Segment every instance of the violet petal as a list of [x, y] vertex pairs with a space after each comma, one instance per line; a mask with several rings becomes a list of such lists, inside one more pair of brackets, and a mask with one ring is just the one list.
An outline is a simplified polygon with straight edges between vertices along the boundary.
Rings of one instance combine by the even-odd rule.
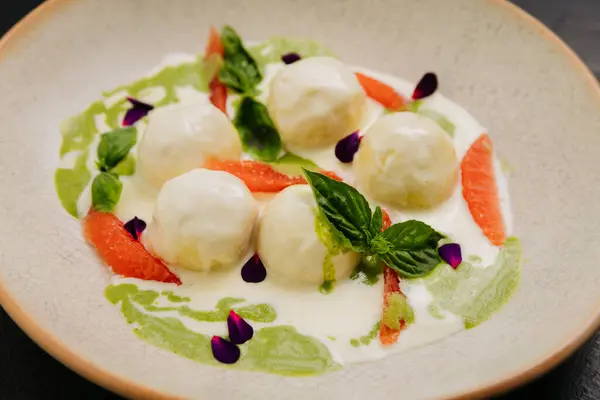
[[298, 53], [290, 52], [291, 53], [287, 53], [281, 56], [282, 61], [286, 64], [291, 64], [300, 60], [302, 58], [301, 57]]
[[242, 279], [246, 282], [251, 283], [259, 283], [265, 280], [267, 272], [265, 267], [258, 255], [259, 254], [255, 254], [243, 265], [241, 272]]
[[123, 122], [123, 126], [128, 126], [132, 125], [140, 119], [146, 116], [154, 107], [154, 106], [140, 101], [130, 97], [127, 97], [127, 100], [132, 104], [132, 108], [128, 109], [126, 113]]
[[438, 252], [443, 261], [450, 265], [454, 270], [461, 264], [462, 260], [461, 246], [456, 243], [449, 243], [443, 245], [439, 247]]
[[227, 323], [229, 335], [229, 340], [234, 344], [239, 345], [244, 343], [252, 338], [254, 331], [252, 327], [241, 317], [234, 311], [230, 310], [227, 320]]
[[355, 153], [357, 152], [360, 146], [361, 138], [359, 135], [359, 131], [356, 131], [351, 134], [340, 140], [336, 145], [335, 150], [335, 154], [338, 160], [344, 163], [349, 163], [353, 161]]
[[425, 98], [431, 95], [437, 90], [438, 86], [438, 80], [436, 74], [429, 72], [424, 75], [418, 83], [412, 95], [412, 99], [416, 100]]
[[141, 233], [145, 230], [146, 226], [146, 222], [140, 219], [135, 216], [134, 218], [124, 224], [124, 228], [128, 231], [135, 240], [139, 240]]
[[217, 336], [213, 336], [211, 340], [211, 347], [214, 358], [218, 361], [225, 364], [232, 364], [238, 361], [241, 354], [240, 350], [237, 345], [234, 344], [227, 340]]

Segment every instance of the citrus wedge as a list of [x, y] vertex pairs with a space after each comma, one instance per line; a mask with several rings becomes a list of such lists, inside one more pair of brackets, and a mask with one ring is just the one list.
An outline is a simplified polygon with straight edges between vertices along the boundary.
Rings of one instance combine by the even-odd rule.
[[[251, 192], [278, 192], [289, 186], [301, 184], [307, 184], [306, 180], [301, 176], [291, 177], [275, 170], [271, 165], [262, 162], [245, 160], [239, 161], [225, 161], [210, 159], [203, 167], [208, 169], [227, 172], [237, 177], [243, 181]], [[321, 173], [339, 181], [342, 179], [333, 172], [326, 171], [321, 171]]]
[[[226, 106], [227, 98], [227, 88], [218, 78], [215, 74], [209, 85], [210, 93], [209, 97], [212, 104], [219, 108], [223, 113], [227, 114]], [[218, 31], [213, 27], [210, 28], [209, 39], [205, 50], [204, 59], [208, 59], [211, 55], [216, 54], [222, 57], [224, 56], [224, 49]]]
[[461, 162], [461, 169], [463, 192], [463, 196], [474, 220], [491, 243], [500, 247], [506, 239], [505, 227], [494, 172], [492, 143], [488, 135], [484, 133], [473, 143]]
[[182, 284], [179, 278], [168, 269], [163, 262], [148, 252], [140, 242], [136, 240], [125, 230], [122, 222], [114, 214], [98, 212], [91, 210], [83, 220], [84, 235], [87, 239], [96, 249], [99, 255], [107, 265], [111, 267], [114, 273], [121, 276], [170, 283]]
[[[382, 316], [383, 316], [388, 306], [388, 299], [391, 294], [395, 293], [399, 293], [404, 296], [400, 288], [399, 282], [400, 282], [398, 274], [392, 269], [385, 265], [384, 270], [384, 282], [383, 305]], [[388, 346], [397, 342], [400, 332], [406, 327], [406, 323], [404, 321], [400, 321], [400, 329], [393, 329], [387, 326], [382, 322], [380, 325], [380, 333], [379, 331], [380, 344]], [[389, 228], [392, 224], [389, 214], [384, 210], [382, 210], [383, 222], [382, 230]]]
[[376, 101], [386, 108], [392, 111], [398, 111], [406, 108], [406, 102], [403, 96], [396, 92], [393, 88], [386, 84], [361, 73], [355, 73], [356, 76], [367, 96]]

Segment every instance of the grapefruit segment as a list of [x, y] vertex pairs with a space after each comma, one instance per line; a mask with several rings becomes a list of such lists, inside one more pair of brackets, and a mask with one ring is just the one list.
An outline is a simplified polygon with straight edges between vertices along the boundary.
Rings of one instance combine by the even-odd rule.
[[406, 102], [403, 96], [398, 93], [390, 86], [373, 78], [357, 72], [356, 76], [366, 95], [379, 103], [386, 108], [392, 111], [398, 111], [406, 108]]
[[465, 155], [461, 163], [461, 169], [463, 192], [463, 196], [474, 220], [491, 243], [500, 247], [506, 239], [505, 227], [494, 172], [492, 143], [487, 134], [483, 133], [471, 146]]
[[[388, 298], [394, 293], [398, 293], [404, 296], [400, 288], [399, 282], [400, 282], [398, 274], [394, 270], [387, 266], [384, 267], [384, 284], [383, 305], [382, 316], [384, 315], [389, 304]], [[379, 338], [382, 345], [388, 346], [397, 342], [400, 333], [406, 326], [406, 322], [402, 319], [400, 322], [400, 329], [394, 329], [389, 327], [382, 322], [380, 326]]]
[[[384, 282], [383, 305], [382, 316], [383, 316], [389, 304], [388, 300], [390, 295], [394, 293], [398, 293], [404, 296], [400, 288], [399, 282], [400, 282], [398, 274], [392, 269], [385, 265], [384, 270]], [[380, 329], [379, 336], [381, 345], [391, 345], [397, 342], [400, 333], [406, 326], [405, 321], [400, 321], [400, 329], [393, 329], [387, 326], [382, 322], [380, 325]], [[382, 209], [382, 214], [383, 220], [382, 231], [390, 227], [392, 223], [388, 213]]]
[[205, 53], [204, 58], [208, 58], [211, 54], [219, 54], [220, 56], [224, 56], [224, 48], [219, 33], [214, 26], [210, 28], [208, 43], [205, 49]]
[[107, 265], [111, 267], [114, 273], [121, 276], [170, 283], [182, 284], [180, 279], [167, 268], [163, 262], [149, 253], [140, 242], [134, 239], [125, 229], [122, 222], [113, 214], [98, 212], [91, 210], [83, 220], [84, 235], [87, 239], [96, 249], [99, 255]]
[[[301, 184], [307, 184], [306, 180], [301, 176], [291, 177], [275, 170], [271, 165], [261, 162], [245, 160], [239, 161], [224, 161], [213, 159], [209, 159], [203, 168], [214, 170], [227, 172], [237, 177], [243, 181], [251, 192], [278, 192], [289, 186]], [[339, 181], [342, 179], [334, 173], [329, 171], [321, 171], [321, 173]]]
[[[212, 104], [227, 115], [226, 105], [227, 99], [227, 87], [219, 80], [217, 75], [215, 75], [209, 85], [210, 93], [209, 98]], [[209, 39], [205, 50], [204, 59], [208, 59], [211, 55], [216, 54], [222, 57], [224, 56], [224, 48], [218, 31], [213, 27], [210, 28]]]

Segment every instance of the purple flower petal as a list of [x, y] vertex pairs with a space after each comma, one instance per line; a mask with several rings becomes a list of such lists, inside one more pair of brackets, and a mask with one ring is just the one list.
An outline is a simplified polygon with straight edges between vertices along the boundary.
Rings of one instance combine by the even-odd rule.
[[237, 345], [242, 344], [249, 340], [253, 337], [254, 329], [247, 322], [234, 311], [230, 310], [227, 320], [227, 323], [229, 335], [229, 339], [232, 343]]
[[412, 95], [412, 99], [416, 100], [425, 98], [431, 95], [437, 90], [438, 86], [438, 80], [436, 74], [432, 73], [426, 73], [421, 79], [417, 85]]
[[130, 97], [127, 97], [127, 100], [132, 104], [132, 108], [129, 109], [126, 113], [123, 122], [123, 126], [128, 126], [132, 125], [145, 116], [155, 107], [153, 106]]
[[291, 64], [301, 59], [301, 57], [299, 54], [292, 52], [288, 53], [287, 53], [281, 56], [282, 61], [286, 64]]
[[146, 222], [140, 219], [135, 216], [133, 219], [124, 224], [124, 228], [128, 231], [135, 240], [139, 240], [141, 233], [145, 230], [146, 226]]
[[450, 265], [453, 269], [457, 269], [457, 267], [461, 264], [462, 260], [462, 256], [461, 249], [460, 245], [456, 243], [450, 243], [442, 245], [440, 248], [439, 246], [438, 252], [443, 261]]
[[234, 344], [227, 340], [217, 336], [213, 336], [211, 340], [211, 346], [213, 355], [216, 360], [222, 363], [227, 364], [232, 364], [238, 361], [240, 357], [240, 350], [237, 345]]
[[335, 154], [339, 161], [343, 163], [349, 163], [353, 161], [355, 153], [357, 152], [360, 146], [361, 138], [359, 135], [359, 131], [356, 131], [351, 134], [340, 140], [336, 145], [335, 150]]
[[265, 280], [267, 272], [265, 267], [258, 255], [259, 254], [255, 254], [243, 265], [241, 272], [242, 279], [246, 282], [251, 283], [259, 283]]

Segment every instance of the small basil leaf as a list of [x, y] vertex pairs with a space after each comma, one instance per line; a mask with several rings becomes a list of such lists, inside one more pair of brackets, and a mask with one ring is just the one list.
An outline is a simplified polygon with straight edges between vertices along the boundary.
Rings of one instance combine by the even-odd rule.
[[441, 260], [435, 248], [429, 248], [414, 250], [401, 250], [392, 248], [385, 254], [380, 256], [383, 261], [391, 268], [398, 272], [403, 278], [417, 278], [427, 276], [441, 261]]
[[367, 251], [373, 236], [370, 232], [371, 222], [371, 209], [366, 199], [354, 188], [342, 182], [337, 181], [319, 173], [311, 172], [304, 169], [304, 173], [308, 182], [311, 187], [318, 206], [320, 210], [335, 230], [341, 234], [348, 242], [351, 250], [359, 252]]
[[453, 138], [456, 128], [456, 127], [447, 117], [440, 113], [436, 111], [429, 109], [419, 109], [418, 113], [434, 121], [445, 131]]
[[103, 171], [109, 171], [122, 161], [128, 154], [132, 147], [136, 144], [137, 136], [137, 132], [135, 127], [129, 126], [130, 127], [120, 128], [102, 135], [97, 149], [98, 165], [99, 169]]
[[236, 92], [253, 96], [257, 94], [256, 86], [262, 81], [262, 75], [255, 61], [244, 47], [241, 39], [234, 29], [229, 26], [225, 26], [222, 30], [221, 35], [221, 39], [224, 49], [224, 62], [223, 66], [219, 72], [219, 80], [227, 86]]
[[370, 231], [372, 233], [373, 237], [377, 236], [381, 231], [383, 227], [383, 216], [381, 208], [377, 206], [374, 212], [371, 220]]
[[[437, 232], [430, 226], [420, 221], [410, 220], [401, 223], [395, 224], [381, 233], [372, 241], [371, 246], [372, 250], [381, 256], [383, 261], [402, 276], [406, 278], [415, 278], [424, 276], [430, 273], [441, 261], [437, 249], [438, 242], [443, 236]], [[389, 244], [388, 250], [384, 252], [385, 248], [383, 244]]]
[[267, 109], [264, 105], [249, 97], [245, 97], [240, 104], [234, 119], [234, 124], [238, 131], [244, 150], [250, 154], [255, 158], [264, 161], [272, 161], [276, 160], [281, 150], [281, 139], [268, 113]]
[[444, 237], [428, 225], [423, 222], [415, 220], [409, 220], [404, 222], [395, 224], [378, 235], [390, 242], [396, 249], [410, 250], [417, 249], [432, 248], [437, 249], [437, 243]]
[[92, 190], [92, 207], [95, 211], [106, 212], [112, 212], [118, 201], [119, 201], [122, 190], [122, 183], [117, 176], [107, 172], [102, 172], [98, 175], [97, 175], [92, 183], [91, 192]]

